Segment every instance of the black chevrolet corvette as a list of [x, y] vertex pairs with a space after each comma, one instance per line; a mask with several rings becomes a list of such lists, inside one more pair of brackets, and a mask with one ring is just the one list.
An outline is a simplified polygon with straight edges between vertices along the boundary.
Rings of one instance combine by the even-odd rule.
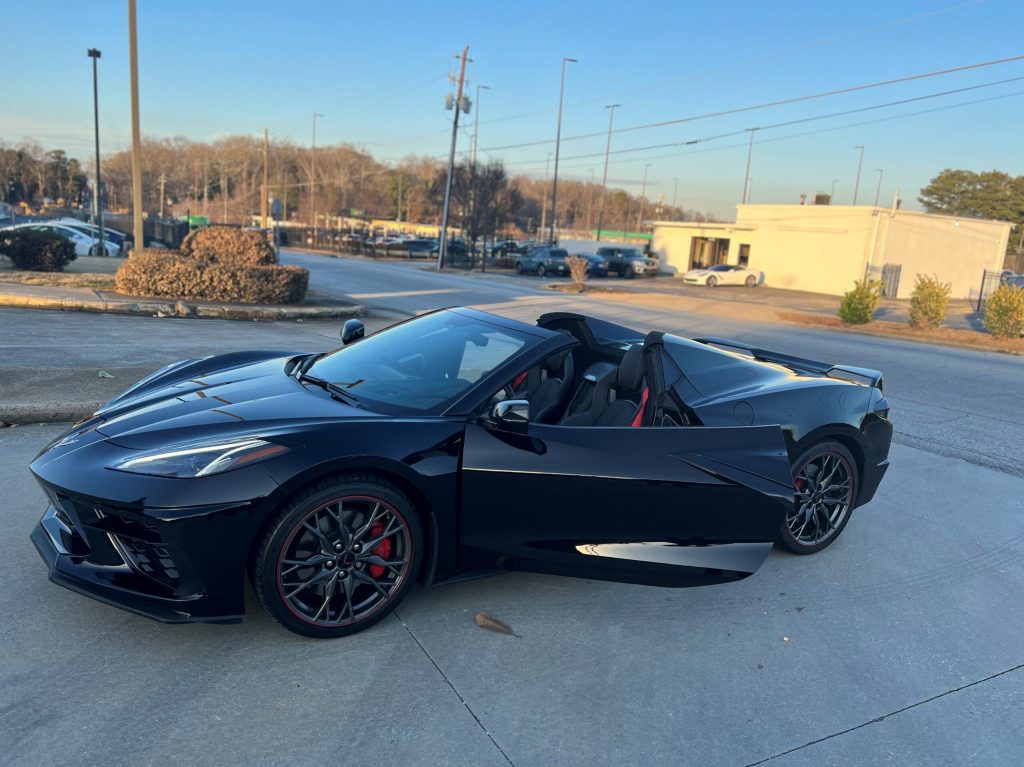
[[686, 339], [658, 332], [642, 333], [569, 312], [543, 315], [535, 326], [470, 309], [450, 309], [419, 316], [363, 339], [361, 322], [346, 322], [340, 350], [324, 354], [256, 350], [181, 361], [142, 380], [45, 448], [30, 466], [51, 503], [31, 536], [54, 582], [112, 605], [165, 622], [238, 621], [244, 612], [244, 579], [249, 577], [262, 604], [287, 628], [314, 637], [340, 636], [368, 627], [390, 612], [417, 579], [429, 585], [503, 568], [666, 586], [691, 586], [734, 581], [756, 572], [775, 542], [796, 553], [813, 553], [835, 541], [855, 508], [871, 500], [886, 470], [892, 430], [879, 372], [786, 356], [722, 339]]

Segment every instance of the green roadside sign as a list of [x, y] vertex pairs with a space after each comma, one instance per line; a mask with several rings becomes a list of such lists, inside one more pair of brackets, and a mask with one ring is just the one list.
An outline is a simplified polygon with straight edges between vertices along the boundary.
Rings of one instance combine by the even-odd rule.
[[188, 216], [188, 221], [190, 228], [196, 227], [209, 226], [209, 218], [206, 216], [192, 216]]

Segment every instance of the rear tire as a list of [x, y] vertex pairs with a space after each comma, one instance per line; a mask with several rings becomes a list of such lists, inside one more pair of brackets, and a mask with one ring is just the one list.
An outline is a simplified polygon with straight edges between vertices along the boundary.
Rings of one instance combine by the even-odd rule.
[[856, 461], [848, 449], [837, 441], [827, 440], [811, 445], [799, 454], [792, 464], [796, 497], [793, 509], [786, 514], [778, 539], [781, 545], [795, 554], [811, 554], [822, 550], [836, 540], [845, 528], [853, 509], [859, 488], [859, 479]]
[[754, 288], [757, 284], [757, 277], [753, 275], [749, 275], [745, 280], [745, 284], [747, 288]]
[[388, 615], [406, 595], [416, 575], [423, 549], [423, 531], [418, 515], [408, 498], [390, 482], [371, 474], [353, 473], [315, 482], [289, 501], [270, 523], [259, 545], [253, 566], [253, 583], [260, 602], [277, 621], [290, 631], [315, 638], [331, 638], [349, 635], [368, 628]]
[[542, 264], [537, 266], [536, 272], [538, 277], [542, 278], [546, 276], [546, 271], [545, 266]]
[[522, 263], [517, 261], [514, 268], [516, 274], [523, 274], [523, 268]]

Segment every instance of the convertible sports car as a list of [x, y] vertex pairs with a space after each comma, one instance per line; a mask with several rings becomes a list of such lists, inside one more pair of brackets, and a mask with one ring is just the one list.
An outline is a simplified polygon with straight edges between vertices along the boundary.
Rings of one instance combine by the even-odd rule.
[[143, 379], [46, 447], [30, 466], [51, 503], [31, 536], [54, 582], [107, 603], [165, 622], [230, 622], [242, 618], [244, 579], [249, 577], [262, 604], [287, 628], [313, 637], [337, 637], [368, 627], [393, 610], [416, 578], [429, 585], [503, 568], [666, 586], [691, 586], [734, 581], [755, 573], [776, 541], [795, 553], [813, 553], [834, 542], [856, 507], [871, 500], [885, 472], [892, 430], [880, 373], [777, 354], [723, 339], [686, 339], [658, 332], [646, 334], [574, 313], [546, 314], [532, 325], [469, 309], [448, 309], [417, 317], [367, 337], [359, 320], [345, 322], [340, 350], [323, 354], [255, 350], [181, 361]]

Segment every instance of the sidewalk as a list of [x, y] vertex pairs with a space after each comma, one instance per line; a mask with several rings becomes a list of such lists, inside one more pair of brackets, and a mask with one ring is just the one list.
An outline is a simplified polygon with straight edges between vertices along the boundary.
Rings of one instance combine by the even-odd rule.
[[360, 304], [345, 304], [312, 293], [302, 304], [286, 305], [257, 305], [188, 299], [175, 301], [168, 299], [131, 297], [108, 290], [78, 287], [56, 287], [4, 283], [0, 285], [0, 306], [123, 314], [211, 318], [245, 320], [322, 319], [357, 316], [364, 312]]

